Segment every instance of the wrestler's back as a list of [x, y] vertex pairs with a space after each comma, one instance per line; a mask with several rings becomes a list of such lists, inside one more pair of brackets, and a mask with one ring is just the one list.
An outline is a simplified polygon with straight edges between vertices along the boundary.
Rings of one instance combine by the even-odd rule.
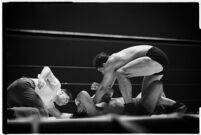
[[117, 67], [115, 68], [118, 68], [128, 63], [133, 60], [141, 57], [146, 56], [146, 54], [148, 51], [152, 46], [148, 45], [137, 45], [139, 46], [134, 46], [124, 49], [119, 52], [115, 53], [110, 56], [108, 61], [110, 62], [111, 61], [115, 62], [117, 64], [112, 63]]

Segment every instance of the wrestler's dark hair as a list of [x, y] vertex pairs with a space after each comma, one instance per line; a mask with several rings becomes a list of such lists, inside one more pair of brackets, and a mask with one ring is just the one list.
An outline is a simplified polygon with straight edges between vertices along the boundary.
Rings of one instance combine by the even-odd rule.
[[103, 67], [103, 63], [104, 63], [108, 60], [109, 56], [109, 55], [104, 52], [102, 52], [98, 54], [94, 57], [93, 62], [93, 66], [97, 67], [96, 68], [96, 69], [102, 67]]
[[72, 101], [72, 94], [69, 90], [65, 89], [60, 89], [63, 91], [68, 95], [70, 99], [68, 100], [71, 101]]

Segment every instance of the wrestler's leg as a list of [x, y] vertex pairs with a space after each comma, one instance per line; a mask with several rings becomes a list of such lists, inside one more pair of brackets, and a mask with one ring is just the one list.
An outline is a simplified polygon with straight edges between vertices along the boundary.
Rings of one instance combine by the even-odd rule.
[[[154, 110], [159, 98], [160, 97], [163, 90], [162, 87], [162, 83], [159, 81], [162, 77], [162, 75], [152, 75], [154, 74], [162, 71], [163, 69], [162, 65], [159, 63], [153, 60], [149, 57], [145, 56], [134, 60], [130, 62], [124, 66], [117, 70], [117, 74], [123, 75], [125, 77], [129, 78], [132, 77], [145, 76], [149, 76], [143, 84], [142, 89], [142, 104], [149, 113], [152, 113]], [[121, 91], [127, 91], [131, 93], [130, 91], [132, 91], [131, 84], [129, 86], [128, 79], [123, 79], [123, 77], [121, 79], [122, 84], [120, 88], [123, 90]], [[124, 83], [128, 82], [127, 83], [127, 84]]]
[[119, 73], [129, 78], [134, 77], [142, 76], [146, 76], [153, 75], [155, 73], [161, 72], [163, 69], [162, 65], [157, 62], [153, 60], [149, 57], [145, 56], [146, 57], [141, 57], [134, 60], [125, 65], [116, 71]]
[[[163, 92], [161, 95], [161, 97], [159, 99], [158, 104], [169, 105], [173, 105], [173, 104], [177, 102], [173, 100], [164, 96], [163, 94], [162, 96]], [[141, 98], [141, 92], [135, 97], [137, 98]]]
[[116, 73], [116, 75], [119, 86], [120, 91], [124, 100], [125, 104], [130, 103], [132, 103], [132, 86], [130, 80], [123, 75], [118, 73]]
[[132, 100], [132, 86], [130, 80], [127, 78], [139, 76], [144, 76], [151, 75], [155, 73], [160, 72], [163, 68], [159, 63], [155, 61], [150, 58], [145, 56], [134, 60], [130, 62], [116, 71], [116, 73], [117, 79], [119, 83], [119, 87], [123, 97], [124, 97], [125, 102], [131, 102]]
[[162, 75], [151, 75], [153, 76], [148, 76], [144, 77], [143, 83], [142, 85], [142, 89], [141, 93], [142, 91], [141, 102], [142, 106], [148, 111], [146, 112], [153, 113], [161, 95], [163, 91], [163, 85], [161, 81], [159, 80], [164, 76]]
[[[89, 92], [83, 91], [82, 91], [77, 95], [76, 99], [79, 103], [80, 101], [80, 105], [78, 105], [78, 112], [79, 110], [83, 111], [80, 109], [84, 109], [84, 110], [89, 116], [93, 116], [97, 115], [98, 111], [97, 113], [96, 107], [93, 101], [93, 100], [88, 93]], [[85, 108], [82, 108], [83, 107]]]

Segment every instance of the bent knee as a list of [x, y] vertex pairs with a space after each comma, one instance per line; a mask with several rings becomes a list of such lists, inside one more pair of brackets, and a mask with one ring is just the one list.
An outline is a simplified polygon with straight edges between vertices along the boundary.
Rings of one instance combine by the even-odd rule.
[[162, 88], [163, 84], [161, 80], [156, 80], [151, 83], [151, 84], [154, 88], [154, 86], [160, 88]]
[[117, 76], [120, 77], [124, 76], [124, 77], [128, 75], [128, 71], [124, 68], [121, 68], [117, 70], [116, 73]]
[[89, 93], [84, 90], [83, 90], [78, 94], [83, 95], [85, 95]]
[[90, 96], [87, 91], [81, 90], [83, 91], [79, 92], [80, 93], [76, 96], [80, 98], [85, 98], [90, 97]]

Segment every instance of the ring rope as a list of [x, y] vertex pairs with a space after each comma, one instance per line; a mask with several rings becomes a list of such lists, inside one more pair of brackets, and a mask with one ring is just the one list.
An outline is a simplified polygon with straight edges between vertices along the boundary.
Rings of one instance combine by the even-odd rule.
[[[65, 82], [61, 82], [61, 85], [66, 86], [90, 86], [93, 84], [91, 83], [73, 83]], [[167, 83], [162, 85], [167, 86], [193, 86], [191, 85], [196, 86], [200, 86], [200, 84], [198, 83], [187, 83], [183, 84], [185, 83], [180, 83], [172, 84], [168, 83], [167, 85]], [[130, 84], [133, 86], [140, 86], [143, 84]], [[7, 82], [7, 85], [10, 85], [11, 83], [12, 82]], [[114, 86], [119, 86], [119, 84], [115, 83]]]
[[[8, 68], [43, 68], [45, 66], [49, 66], [51, 68], [58, 68], [63, 69], [61, 68], [66, 69], [93, 69], [93, 70], [97, 68], [93, 67], [79, 66], [60, 66], [46, 65], [7, 65]], [[167, 71], [201, 71], [201, 68], [168, 68]]]
[[[182, 83], [178, 83], [176, 84], [165, 84], [163, 85], [174, 86], [189, 86], [193, 85], [196, 86], [194, 85], [199, 86], [201, 85], [198, 83], [184, 83], [186, 84]], [[81, 86], [86, 85], [84, 86], [89, 86], [93, 83], [75, 83], [61, 82], [61, 85], [65, 85], [63, 86], [68, 85], [72, 85]], [[130, 85], [136, 86], [140, 86], [143, 84], [132, 84]], [[118, 86], [119, 85], [115, 83], [114, 86]]]
[[[179, 46], [191, 46], [191, 47], [196, 45], [196, 46], [201, 44], [201, 41], [197, 40], [191, 40], [179, 39], [167, 38], [151, 37], [135, 36], [123, 35], [105, 34], [90, 33], [78, 32], [72, 32], [60, 31], [46, 30], [42, 30], [24, 29], [20, 29], [6, 28], [5, 32], [6, 31], [9, 34], [14, 34], [21, 35], [19, 34], [25, 35], [44, 36], [64, 37], [79, 38], [86, 39], [91, 40], [89, 39], [104, 40], [127, 41], [135, 42], [138, 41], [158, 42], [160, 42], [170, 43], [171, 42], [175, 44], [176, 43], [183, 44]], [[190, 45], [185, 45], [188, 44]]]

